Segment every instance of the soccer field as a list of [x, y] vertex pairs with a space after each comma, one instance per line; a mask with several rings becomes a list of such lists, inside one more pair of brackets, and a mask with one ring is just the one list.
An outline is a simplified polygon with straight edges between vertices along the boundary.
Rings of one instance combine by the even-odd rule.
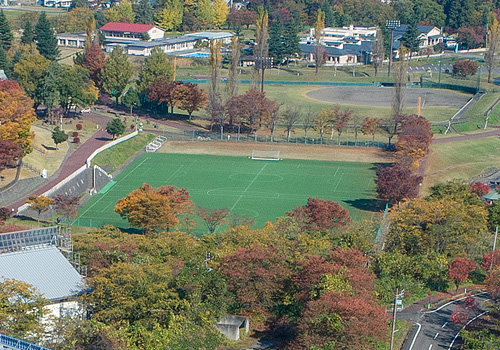
[[[74, 225], [98, 227], [109, 224], [122, 228], [129, 228], [128, 222], [113, 212], [117, 201], [146, 182], [155, 187], [163, 185], [174, 185], [180, 188], [186, 187], [196, 205], [211, 208], [227, 207], [231, 212], [250, 216], [257, 221], [255, 227], [263, 227], [266, 221], [273, 221], [295, 207], [306, 203], [308, 197], [317, 197], [336, 201], [349, 210], [353, 219], [359, 219], [367, 214], [359, 208], [369, 209], [375, 202], [375, 171], [372, 163], [335, 162], [288, 159], [277, 161], [267, 161], [253, 160], [245, 157], [199, 155], [148, 153], [141, 156], [114, 179], [116, 183], [110, 188], [92, 197], [79, 211]], [[196, 231], [206, 231], [200, 224]]]

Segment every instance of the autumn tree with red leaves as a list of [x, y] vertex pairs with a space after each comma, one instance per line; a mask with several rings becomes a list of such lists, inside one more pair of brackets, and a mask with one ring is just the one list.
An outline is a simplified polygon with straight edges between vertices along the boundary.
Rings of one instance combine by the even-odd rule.
[[379, 129], [379, 125], [380, 125], [382, 121], [378, 118], [372, 118], [366, 118], [362, 121], [361, 128], [361, 132], [365, 135], [371, 135], [372, 137], [372, 141], [374, 141], [375, 134], [377, 133]]
[[422, 182], [422, 177], [414, 174], [410, 169], [400, 164], [397, 164], [391, 167], [383, 167], [378, 171], [377, 186], [377, 193], [381, 199], [390, 200], [393, 204], [399, 202], [404, 199], [414, 198], [418, 195], [420, 183]]
[[218, 270], [223, 274], [227, 284], [227, 290], [233, 294], [234, 300], [231, 306], [233, 312], [240, 311], [245, 314], [264, 315], [269, 315], [278, 295], [282, 290], [286, 280], [290, 277], [291, 271], [283, 258], [276, 253], [274, 248], [270, 247], [266, 248], [258, 245], [254, 245], [250, 248], [239, 248], [235, 253], [224, 256], [221, 261]]
[[170, 113], [173, 114], [173, 108], [176, 106], [177, 100], [174, 99], [174, 91], [176, 87], [183, 83], [176, 81], [170, 81], [168, 77], [161, 77], [151, 83], [147, 89], [147, 97], [148, 101], [152, 101], [156, 102], [158, 106], [164, 103], [167, 105], [167, 113], [170, 106]]
[[340, 106], [335, 104], [334, 108], [333, 115], [332, 123], [333, 121], [333, 127], [337, 132], [338, 137], [337, 144], [341, 145], [340, 144], [340, 141], [341, 135], [344, 129], [346, 129], [348, 125], [348, 123], [353, 117], [353, 115], [354, 111], [350, 109], [341, 110]]
[[179, 189], [174, 186], [161, 186], [158, 190], [145, 182], [141, 187], [133, 191], [123, 198], [117, 201], [115, 208], [115, 212], [123, 218], [127, 219], [132, 226], [141, 227], [146, 234], [158, 229], [169, 230], [179, 222], [178, 216], [189, 209], [193, 203], [189, 198], [189, 194], [185, 188]]
[[448, 270], [448, 275], [454, 283], [456, 287], [456, 294], [461, 283], [463, 283], [468, 277], [470, 272], [474, 271], [476, 269], [476, 265], [474, 261], [465, 257], [456, 257], [450, 264]]
[[224, 223], [228, 223], [226, 219], [227, 217], [232, 216], [228, 209], [224, 207], [217, 209], [210, 209], [199, 207], [197, 213], [199, 217], [203, 219], [210, 233], [214, 233], [217, 228]]
[[203, 107], [207, 105], [207, 96], [206, 91], [202, 89], [196, 84], [186, 82], [175, 86], [172, 92], [172, 98], [175, 102], [179, 109], [185, 110], [188, 114], [191, 121], [193, 112], [200, 110]]
[[266, 97], [265, 93], [254, 89], [250, 89], [243, 95], [236, 96], [232, 98], [226, 103], [226, 107], [230, 120], [234, 120], [238, 117], [245, 121], [252, 131], [256, 131], [261, 125], [266, 123], [270, 118], [271, 114], [276, 108], [277, 102], [271, 100]]
[[343, 228], [348, 225], [351, 221], [348, 210], [344, 209], [340, 204], [329, 200], [325, 200], [318, 198], [308, 198], [307, 204], [304, 206], [295, 207], [292, 211], [287, 212], [287, 216], [294, 218], [301, 226], [303, 230], [314, 231], [331, 229], [332, 228]]
[[475, 193], [477, 196], [481, 197], [489, 193], [490, 191], [490, 187], [486, 184], [480, 182], [476, 182], [476, 183], [470, 185], [469, 187], [471, 192]]
[[90, 79], [94, 82], [95, 86], [102, 90], [101, 73], [102, 70], [106, 61], [104, 52], [101, 48], [98, 43], [94, 41], [89, 47], [85, 55], [82, 63], [82, 67], [88, 69], [90, 73]]
[[15, 166], [16, 162], [22, 157], [22, 152], [19, 145], [10, 140], [4, 140], [0, 139], [0, 174], [5, 168]]

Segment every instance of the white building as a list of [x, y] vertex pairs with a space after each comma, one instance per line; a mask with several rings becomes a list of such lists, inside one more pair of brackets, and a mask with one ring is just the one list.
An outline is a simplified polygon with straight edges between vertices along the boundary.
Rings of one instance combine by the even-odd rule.
[[58, 41], [58, 46], [65, 47], [83, 48], [85, 44], [86, 38], [86, 34], [83, 30], [79, 32], [55, 34]]
[[130, 23], [113, 22], [109, 22], [100, 28], [100, 32], [104, 34], [106, 39], [111, 40], [111, 39], [140, 40], [146, 41], [158, 39], [163, 39], [165, 32], [165, 30], [157, 26], [148, 24]]
[[[377, 27], [359, 26], [350, 25], [349, 27], [344, 27], [340, 28], [330, 27], [324, 29], [321, 37], [321, 41], [325, 46], [329, 42], [342, 42], [346, 40], [372, 40], [376, 39]], [[309, 42], [312, 42], [314, 39], [315, 31], [314, 27], [310, 29], [309, 36], [305, 39]]]
[[221, 40], [224, 45], [230, 44], [231, 43], [231, 39], [234, 35], [233, 33], [225, 32], [196, 32], [198, 33], [194, 33], [186, 34], [185, 37], [195, 38], [198, 40], [206, 41], [213, 40], [217, 40], [217, 41]]

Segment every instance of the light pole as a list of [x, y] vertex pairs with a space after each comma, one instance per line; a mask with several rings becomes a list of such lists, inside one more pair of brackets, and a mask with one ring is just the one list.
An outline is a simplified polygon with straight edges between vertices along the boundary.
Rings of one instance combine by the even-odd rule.
[[387, 20], [386, 23], [386, 28], [391, 30], [390, 50], [389, 56], [388, 71], [388, 77], [390, 76], [393, 51], [394, 31], [394, 30], [399, 27], [400, 27], [400, 21], [398, 20]]
[[269, 69], [272, 68], [273, 62], [273, 58], [271, 57], [255, 57], [255, 68], [259, 70], [260, 68], [261, 72], [261, 92], [264, 92], [264, 79], [265, 69]]

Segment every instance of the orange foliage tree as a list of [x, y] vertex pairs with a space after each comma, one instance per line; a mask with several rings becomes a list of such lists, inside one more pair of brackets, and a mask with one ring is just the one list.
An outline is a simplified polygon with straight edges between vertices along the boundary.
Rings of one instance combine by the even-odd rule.
[[25, 93], [18, 83], [13, 81], [5, 80], [0, 82], [0, 139], [5, 140], [10, 140], [19, 145], [24, 156], [32, 151], [32, 135], [30, 131], [31, 125], [36, 119], [33, 107], [33, 101]]
[[148, 184], [144, 183], [141, 187], [133, 191], [123, 198], [117, 201], [115, 208], [115, 212], [119, 214], [122, 218], [126, 218], [132, 226], [142, 228], [145, 234], [149, 233], [157, 229], [168, 230], [178, 224], [179, 220], [177, 216], [191, 208], [192, 204], [186, 189], [179, 189], [174, 186], [162, 186], [157, 189]]
[[189, 116], [189, 120], [191, 120], [193, 112], [197, 111], [207, 104], [207, 96], [206, 92], [197, 85], [192, 83], [187, 82], [178, 85], [174, 87], [172, 94], [174, 100], [177, 101], [178, 108], [187, 112]]

